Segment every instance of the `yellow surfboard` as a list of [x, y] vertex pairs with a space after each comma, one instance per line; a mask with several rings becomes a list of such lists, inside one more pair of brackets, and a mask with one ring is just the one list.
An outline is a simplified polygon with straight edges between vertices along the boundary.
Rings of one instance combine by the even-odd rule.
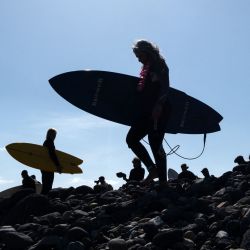
[[[57, 172], [56, 166], [49, 156], [48, 149], [45, 147], [40, 145], [28, 143], [13, 143], [6, 146], [6, 149], [11, 156], [21, 163], [34, 168], [51, 172]], [[73, 174], [82, 173], [82, 169], [78, 165], [82, 164], [83, 160], [80, 159], [74, 156], [58, 150], [55, 150], [57, 156], [59, 161], [62, 168], [62, 173], [68, 173]]]

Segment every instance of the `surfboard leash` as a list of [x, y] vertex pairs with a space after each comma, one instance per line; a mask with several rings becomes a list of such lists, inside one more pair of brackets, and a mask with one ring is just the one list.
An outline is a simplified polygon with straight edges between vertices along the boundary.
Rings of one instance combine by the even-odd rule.
[[[206, 141], [206, 135], [208, 134], [204, 134], [203, 139], [203, 146], [202, 150], [200, 154], [194, 157], [186, 157], [181, 155], [177, 153], [177, 151], [180, 147], [180, 145], [177, 145], [173, 147], [172, 148], [164, 137], [165, 144], [166, 143], [170, 149], [169, 153], [165, 154], [168, 156], [172, 154], [174, 154], [183, 159], [188, 160], [193, 160], [197, 159], [204, 153]], [[143, 141], [149, 145], [149, 144], [144, 138]]]
[[180, 145], [176, 145], [176, 146], [172, 148], [169, 144], [165, 138], [164, 139], [165, 143], [167, 144], [170, 149], [170, 152], [166, 155], [169, 155], [174, 154], [183, 159], [188, 160], [193, 160], [197, 159], [204, 153], [206, 142], [206, 138], [207, 134], [204, 134], [203, 137], [203, 147], [201, 153], [194, 157], [186, 157], [181, 155], [176, 152], [180, 147]]

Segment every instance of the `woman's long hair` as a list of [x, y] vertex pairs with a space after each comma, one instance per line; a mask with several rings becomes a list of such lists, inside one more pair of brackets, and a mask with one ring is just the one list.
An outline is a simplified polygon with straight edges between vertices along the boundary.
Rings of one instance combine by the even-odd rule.
[[143, 52], [148, 56], [150, 61], [152, 64], [161, 68], [163, 68], [167, 67], [165, 60], [161, 54], [160, 53], [158, 46], [146, 40], [137, 40], [134, 44], [132, 48], [134, 53], [138, 53]]

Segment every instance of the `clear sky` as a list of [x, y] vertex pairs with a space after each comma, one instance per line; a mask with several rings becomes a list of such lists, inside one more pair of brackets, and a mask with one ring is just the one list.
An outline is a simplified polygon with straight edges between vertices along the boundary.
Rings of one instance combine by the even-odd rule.
[[[134, 156], [126, 144], [125, 139], [129, 128], [91, 115], [73, 106], [57, 94], [49, 85], [48, 79], [56, 75], [73, 70], [90, 69], [118, 72], [138, 76], [141, 67], [130, 48], [136, 39], [144, 38], [156, 43], [165, 57], [170, 70], [171, 87], [179, 89], [211, 106], [223, 116], [220, 132], [208, 134], [205, 152], [199, 159], [191, 161], [184, 160], [175, 155], [168, 156], [168, 166], [180, 172], [180, 164], [187, 163], [192, 171], [201, 177], [200, 170], [204, 167], [208, 167], [211, 173], [218, 176], [234, 167], [233, 159], [241, 153], [247, 160], [250, 152], [249, 144], [250, 70], [250, 0], [126, 0], [75, 0], [71, 1], [61, 0], [22, 0], [0, 0], [0, 86], [0, 110], [1, 114], [0, 131], [0, 190], [21, 184], [20, 171], [26, 169], [40, 180], [40, 171], [21, 164], [11, 157], [4, 149], [7, 144], [15, 142], [43, 143], [48, 128], [54, 127], [59, 131], [55, 143], [57, 149], [70, 153], [84, 159], [82, 175], [56, 174], [54, 187], [64, 187], [84, 185], [93, 186], [95, 180], [102, 175], [117, 188], [123, 183], [114, 173], [122, 171], [128, 174], [132, 166], [131, 161]], [[165, 135], [170, 146], [180, 145], [179, 154], [189, 157], [198, 155], [202, 149], [202, 135]], [[165, 143], [165, 148], [168, 153], [169, 149]]]

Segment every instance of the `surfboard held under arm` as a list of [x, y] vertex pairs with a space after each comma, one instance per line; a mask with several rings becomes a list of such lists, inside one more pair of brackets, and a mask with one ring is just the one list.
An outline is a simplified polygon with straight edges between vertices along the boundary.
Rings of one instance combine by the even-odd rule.
[[[54, 90], [67, 101], [79, 108], [92, 114], [106, 119], [111, 121], [130, 126], [140, 117], [140, 112], [138, 103], [140, 98], [137, 89], [139, 78], [133, 76], [117, 73], [104, 71], [90, 70], [83, 70], [64, 73], [51, 78], [49, 81]], [[165, 131], [167, 133], [200, 134], [211, 133], [220, 131], [220, 123], [223, 118], [218, 112], [206, 104], [194, 98], [179, 90], [170, 87], [167, 99], [166, 109], [169, 110], [168, 114], [165, 118], [167, 121]]]
[[[35, 144], [27, 143], [13, 143], [6, 146], [6, 149], [11, 156], [18, 161], [27, 166], [38, 169], [51, 172], [57, 172], [57, 169], [54, 163], [50, 157], [47, 148], [43, 146]], [[82, 173], [82, 169], [78, 166], [83, 163], [83, 160], [67, 153], [57, 150], [55, 150], [57, 156], [59, 161], [62, 168], [62, 173], [68, 173], [73, 174]]]

